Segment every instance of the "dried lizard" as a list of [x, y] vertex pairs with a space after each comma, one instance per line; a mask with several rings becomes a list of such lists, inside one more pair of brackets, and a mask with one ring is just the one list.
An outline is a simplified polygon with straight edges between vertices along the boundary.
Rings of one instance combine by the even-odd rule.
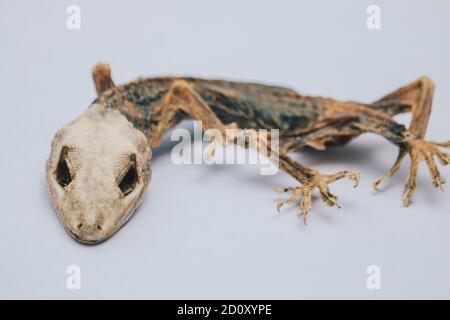
[[[428, 142], [424, 138], [431, 110], [434, 85], [431, 79], [424, 77], [370, 104], [339, 101], [327, 98], [303, 96], [290, 89], [265, 85], [193, 78], [172, 77], [143, 79], [120, 86], [113, 83], [109, 66], [105, 64], [96, 64], [92, 73], [98, 97], [84, 113], [58, 131], [54, 138], [46, 168], [48, 184], [53, 205], [67, 231], [77, 240], [84, 243], [97, 243], [110, 237], [129, 219], [141, 201], [151, 178], [150, 161], [152, 148], [158, 147], [164, 133], [186, 117], [201, 121], [204, 130], [214, 128], [225, 134], [228, 128], [256, 129], [279, 129], [280, 135], [278, 158], [278, 166], [298, 181], [301, 186], [278, 189], [282, 192], [292, 192], [291, 196], [277, 205], [278, 209], [285, 204], [300, 199], [300, 214], [305, 221], [311, 205], [311, 194], [316, 187], [324, 201], [331, 206], [338, 206], [337, 197], [330, 193], [328, 185], [336, 180], [346, 177], [358, 184], [359, 173], [349, 170], [327, 175], [302, 165], [289, 157], [287, 153], [300, 150], [307, 146], [322, 150], [333, 145], [341, 146], [363, 133], [376, 133], [399, 147], [398, 158], [387, 174], [374, 182], [375, 189], [398, 170], [403, 159], [408, 153], [412, 162], [403, 197], [404, 206], [408, 206], [416, 188], [416, 178], [419, 161], [425, 160], [431, 173], [434, 186], [443, 188], [444, 180], [436, 167], [434, 156], [445, 166], [450, 162], [449, 154], [442, 152], [438, 147], [450, 147], [450, 141], [444, 143]], [[392, 116], [406, 112], [412, 112], [412, 120], [409, 128], [394, 121]]]

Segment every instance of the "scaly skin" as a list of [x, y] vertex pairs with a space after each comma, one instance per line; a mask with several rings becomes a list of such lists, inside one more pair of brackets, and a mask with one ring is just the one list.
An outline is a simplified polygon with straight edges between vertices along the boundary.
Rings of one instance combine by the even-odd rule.
[[[303, 96], [290, 89], [279, 87], [219, 80], [173, 77], [143, 79], [120, 86], [115, 86], [111, 78], [109, 65], [99, 64], [92, 70], [98, 97], [82, 115], [61, 129], [55, 136], [46, 170], [52, 202], [62, 223], [71, 236], [83, 243], [98, 243], [112, 236], [131, 216], [141, 201], [151, 177], [150, 168], [151, 148], [157, 148], [164, 133], [185, 118], [191, 118], [202, 121], [203, 129], [215, 129], [225, 134], [228, 128], [246, 129], [222, 143], [233, 141], [240, 135], [246, 135], [258, 129], [280, 129], [280, 151], [270, 150], [272, 156], [276, 156], [279, 168], [295, 178], [301, 185], [297, 187], [278, 188], [278, 192], [292, 192], [291, 196], [277, 205], [278, 210], [285, 204], [300, 200], [300, 214], [306, 223], [311, 204], [311, 193], [317, 188], [324, 201], [329, 205], [338, 207], [337, 197], [330, 193], [328, 185], [341, 178], [348, 178], [357, 186], [359, 179], [359, 173], [349, 170], [327, 175], [306, 167], [290, 158], [287, 153], [300, 150], [307, 146], [322, 150], [333, 145], [343, 145], [364, 132], [379, 134], [399, 147], [398, 159], [387, 175], [380, 178], [373, 184], [375, 188], [397, 171], [405, 155], [409, 154], [412, 160], [410, 173], [403, 197], [405, 207], [409, 204], [416, 187], [417, 165], [423, 159], [429, 167], [435, 187], [442, 187], [444, 182], [432, 157], [437, 157], [444, 166], [450, 162], [450, 156], [438, 148], [450, 146], [450, 142], [440, 143], [423, 141], [431, 109], [434, 86], [430, 78], [424, 77], [394, 92], [371, 104], [339, 101], [325, 98]], [[392, 116], [403, 112], [412, 112], [413, 116], [409, 129], [393, 121]], [[259, 146], [248, 144], [258, 150]]]

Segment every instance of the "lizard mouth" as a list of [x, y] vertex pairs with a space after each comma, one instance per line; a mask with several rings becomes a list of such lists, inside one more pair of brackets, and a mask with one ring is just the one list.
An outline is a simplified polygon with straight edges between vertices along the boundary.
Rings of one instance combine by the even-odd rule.
[[[132, 203], [130, 205], [127, 209], [121, 220], [117, 223], [115, 228], [105, 234], [102, 234], [99, 238], [94, 238], [86, 237], [86, 233], [80, 233], [75, 231], [70, 227], [64, 223], [63, 224], [66, 230], [73, 239], [80, 243], [88, 245], [95, 245], [100, 244], [107, 240], [111, 237], [129, 221], [134, 212], [139, 206], [142, 201], [143, 191], [145, 190], [142, 190], [139, 197]], [[61, 215], [57, 209], [58, 216], [62, 216]]]
[[73, 231], [70, 228], [66, 227], [66, 231], [69, 233], [72, 238], [78, 242], [89, 245], [95, 245], [99, 244], [103, 242], [113, 235], [114, 233], [102, 237], [97, 239], [88, 239]]
[[99, 243], [103, 240], [99, 239], [98, 240], [96, 239], [87, 239], [82, 237], [77, 233], [73, 231], [68, 227], [65, 227], [66, 231], [69, 233], [72, 238], [79, 242], [86, 244], [94, 244]]

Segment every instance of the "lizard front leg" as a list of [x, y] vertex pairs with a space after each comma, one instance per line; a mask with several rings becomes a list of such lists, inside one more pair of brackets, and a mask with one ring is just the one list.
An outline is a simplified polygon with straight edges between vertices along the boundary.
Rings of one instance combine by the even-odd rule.
[[300, 200], [300, 210], [299, 214], [303, 219], [306, 226], [308, 213], [312, 205], [312, 194], [315, 189], [318, 190], [323, 200], [328, 206], [340, 208], [336, 196], [331, 193], [329, 189], [329, 184], [346, 177], [353, 182], [354, 187], [358, 186], [361, 173], [351, 170], [340, 171], [334, 174], [324, 174], [314, 169], [306, 167], [299, 163], [293, 160], [287, 155], [290, 150], [299, 150], [306, 146], [311, 145], [318, 147], [322, 142], [341, 134], [354, 134], [351, 129], [348, 129], [348, 123], [353, 120], [353, 117], [345, 117], [337, 119], [325, 119], [311, 127], [306, 129], [292, 130], [282, 134], [281, 139], [283, 144], [279, 155], [279, 168], [286, 172], [300, 182], [302, 186], [292, 187], [280, 187], [276, 189], [279, 193], [287, 192], [291, 192], [291, 196], [277, 204], [278, 212], [284, 205], [293, 203], [295, 201]]
[[329, 189], [329, 184], [343, 178], [349, 178], [353, 183], [354, 187], [358, 187], [360, 176], [358, 172], [350, 170], [341, 171], [337, 173], [329, 175], [323, 174], [316, 170], [305, 167], [299, 163], [294, 161], [286, 155], [280, 155], [280, 168], [288, 173], [300, 182], [303, 185], [295, 187], [280, 187], [275, 190], [278, 192], [291, 192], [292, 194], [286, 200], [280, 201], [277, 205], [277, 210], [280, 211], [281, 207], [286, 204], [290, 204], [297, 200], [300, 200], [300, 210], [299, 214], [303, 219], [305, 226], [307, 223], [307, 216], [312, 204], [312, 194], [315, 188], [318, 190], [323, 200], [328, 206], [340, 208], [336, 196], [331, 193]]
[[224, 138], [226, 135], [226, 129], [233, 128], [237, 128], [236, 123], [224, 124], [222, 122], [211, 109], [210, 107], [185, 80], [176, 80], [173, 84], [164, 99], [157, 112], [160, 114], [160, 120], [152, 135], [150, 144], [153, 147], [159, 146], [162, 136], [170, 127], [170, 123], [176, 115], [178, 111], [183, 111], [195, 120], [202, 122], [202, 128], [205, 130], [212, 129], [219, 130]]
[[[277, 204], [278, 213], [284, 204], [290, 204], [297, 200], [300, 200], [300, 207], [299, 216], [302, 217], [305, 225], [307, 224], [307, 217], [312, 205], [312, 194], [315, 189], [318, 190], [323, 200], [328, 206], [340, 208], [336, 196], [331, 193], [328, 185], [340, 179], [345, 178], [351, 179], [355, 187], [359, 184], [360, 175], [358, 172], [350, 170], [341, 171], [337, 173], [328, 175], [321, 173], [314, 169], [306, 167], [290, 158], [287, 154], [289, 150], [293, 145], [287, 142], [293, 137], [287, 137], [291, 134], [283, 134], [281, 138], [283, 145], [280, 149], [272, 147], [273, 143], [272, 136], [260, 136], [258, 132], [252, 129], [244, 130], [232, 130], [228, 137], [239, 144], [239, 142], [247, 142], [241, 146], [252, 148], [263, 153], [276, 163], [279, 168], [290, 175], [302, 185], [295, 187], [280, 187], [275, 190], [279, 192], [292, 192], [291, 196]], [[337, 122], [333, 119], [329, 121], [320, 122], [308, 130], [300, 137], [298, 131], [295, 132], [295, 138], [301, 138], [304, 144], [306, 144], [314, 139], [323, 139], [327, 136], [337, 133], [340, 126], [347, 121], [340, 118]], [[296, 139], [297, 143], [295, 147], [297, 147], [301, 140]], [[334, 128], [329, 126], [334, 124]]]
[[[293, 193], [285, 200], [278, 202], [277, 207], [279, 213], [283, 205], [292, 203], [298, 199], [300, 202], [300, 207], [299, 216], [303, 218], [303, 222], [307, 225], [307, 217], [312, 205], [312, 194], [315, 189], [318, 190], [323, 200], [328, 206], [340, 208], [336, 196], [331, 193], [328, 185], [343, 178], [349, 178], [353, 183], [354, 187], [358, 187], [360, 176], [359, 172], [348, 170], [329, 175], [323, 174], [314, 169], [306, 167], [288, 156], [289, 148], [293, 146], [286, 143], [289, 139], [284, 134], [282, 137], [283, 145], [281, 149], [273, 148], [272, 135], [262, 134], [252, 129], [244, 130], [233, 130], [228, 134], [227, 138], [245, 147], [252, 148], [262, 153], [267, 156], [282, 170], [301, 183], [301, 186], [295, 187], [279, 187], [275, 190], [280, 193], [285, 192]], [[338, 122], [331, 118], [331, 121], [325, 121], [314, 126], [309, 131], [311, 135], [305, 134], [303, 138], [305, 143], [315, 138], [323, 138], [328, 135], [335, 133], [338, 125], [347, 122], [341, 119]], [[336, 124], [336, 128], [330, 128], [324, 124]], [[296, 138], [299, 138], [297, 131]]]
[[[340, 179], [346, 177], [352, 180], [356, 186], [359, 180], [359, 173], [352, 171], [343, 171], [330, 175], [326, 175], [322, 174], [316, 170], [305, 167], [287, 156], [287, 149], [283, 148], [280, 152], [272, 148], [271, 137], [267, 137], [261, 138], [256, 130], [250, 129], [238, 129], [235, 123], [224, 125], [208, 105], [189, 84], [183, 81], [176, 81], [169, 91], [162, 104], [159, 111], [161, 115], [160, 121], [152, 137], [152, 145], [156, 147], [159, 143], [162, 135], [168, 128], [171, 120], [175, 116], [178, 111], [182, 110], [196, 120], [202, 121], [203, 130], [213, 129], [220, 130], [225, 138], [224, 143], [231, 142], [240, 143], [244, 142], [243, 146], [253, 148], [260, 152], [264, 150], [264, 154], [269, 156], [278, 166], [282, 170], [290, 175], [302, 184], [301, 186], [292, 188], [278, 188], [278, 191], [292, 191], [293, 195], [288, 199], [277, 204], [278, 211], [284, 204], [293, 202], [296, 199], [301, 198], [300, 213], [306, 225], [308, 212], [311, 207], [311, 196], [314, 189], [318, 189], [323, 199], [328, 205], [339, 207], [336, 197], [329, 190], [328, 184]], [[330, 133], [328, 123], [325, 123], [313, 128], [313, 137], [319, 137]], [[232, 128], [236, 130], [226, 130]]]

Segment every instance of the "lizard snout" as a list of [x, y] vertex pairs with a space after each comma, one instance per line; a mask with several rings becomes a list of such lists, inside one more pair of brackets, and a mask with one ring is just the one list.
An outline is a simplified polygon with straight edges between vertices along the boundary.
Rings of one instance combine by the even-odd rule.
[[105, 234], [102, 226], [100, 223], [96, 223], [78, 222], [77, 225], [69, 230], [72, 235], [79, 241], [85, 243], [90, 243], [92, 244], [100, 242], [105, 239]]

